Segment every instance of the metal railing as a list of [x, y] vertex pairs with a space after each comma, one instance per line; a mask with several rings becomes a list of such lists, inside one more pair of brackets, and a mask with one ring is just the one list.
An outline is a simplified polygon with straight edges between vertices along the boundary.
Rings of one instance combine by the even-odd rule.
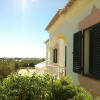
[[58, 79], [65, 76], [65, 67], [59, 66], [48, 66], [47, 68], [47, 72], [57, 79]]
[[50, 58], [48, 58], [47, 60], [46, 58], [47, 67], [46, 65], [46, 70], [45, 71], [47, 72], [57, 79], [58, 79], [65, 76], [65, 66], [55, 66], [50, 64]]

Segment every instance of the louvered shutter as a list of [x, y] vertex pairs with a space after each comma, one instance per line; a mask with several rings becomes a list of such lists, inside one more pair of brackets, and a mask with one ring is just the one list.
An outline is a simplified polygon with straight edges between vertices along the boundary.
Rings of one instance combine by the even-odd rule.
[[55, 49], [53, 49], [53, 62], [55, 62]]
[[57, 49], [56, 47], [53, 51], [53, 62], [56, 63], [57, 63]]
[[67, 64], [66, 59], [67, 61], [67, 46], [65, 46], [65, 68]]
[[98, 79], [100, 79], [100, 24], [96, 24], [98, 25], [93, 26], [91, 33], [91, 39], [92, 37], [91, 46], [91, 50], [92, 48], [91, 55], [91, 59], [90, 57], [91, 60], [91, 64], [92, 62], [91, 66], [92, 68], [91, 69], [93, 70], [91, 70], [94, 77]]
[[57, 63], [57, 47], [55, 50], [55, 63]]
[[73, 48], [73, 72], [77, 73], [81, 73], [81, 50], [82, 36], [82, 32], [79, 32], [74, 34], [73, 45], [74, 45]]

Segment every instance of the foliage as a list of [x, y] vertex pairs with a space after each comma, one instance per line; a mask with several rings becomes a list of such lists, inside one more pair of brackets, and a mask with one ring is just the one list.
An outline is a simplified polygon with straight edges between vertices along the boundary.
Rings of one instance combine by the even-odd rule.
[[1, 98], [0, 100], [90, 100], [86, 91], [78, 85], [74, 85], [73, 86], [72, 81], [69, 77], [63, 78], [62, 78], [59, 80], [54, 80], [53, 77], [52, 77], [48, 74], [46, 74], [42, 76], [38, 76], [38, 75], [34, 73], [32, 76], [32, 77], [27, 76], [23, 76], [16, 74], [17, 75], [12, 74], [6, 78], [4, 80], [1, 84], [0, 87], [0, 98]]
[[0, 77], [0, 84], [1, 84], [4, 78], [1, 74]]
[[15, 63], [15, 70], [16, 72], [19, 68], [18, 63]]
[[13, 60], [9, 59], [0, 59], [0, 75], [4, 76], [4, 77], [8, 76], [11, 72], [15, 72], [15, 62]]
[[73, 82], [70, 77], [64, 77], [59, 80], [54, 81], [52, 85], [52, 89], [51, 89], [53, 96], [52, 100], [90, 100], [90, 99], [87, 92], [82, 88], [81, 89], [80, 85], [73, 85]]

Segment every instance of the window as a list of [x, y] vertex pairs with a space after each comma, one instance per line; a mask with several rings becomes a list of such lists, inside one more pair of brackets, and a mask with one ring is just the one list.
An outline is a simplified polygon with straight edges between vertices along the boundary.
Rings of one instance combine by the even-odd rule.
[[74, 34], [73, 43], [74, 41], [73, 45], [74, 43], [73, 50], [73, 72], [77, 73], [81, 73], [79, 74], [84, 73], [86, 75], [91, 76], [97, 79], [100, 79], [100, 24], [97, 24], [88, 29], [84, 30], [84, 32], [82, 36], [82, 32], [78, 32]]
[[57, 49], [56, 47], [53, 51], [53, 62], [56, 63], [57, 63]]
[[90, 66], [90, 71], [93, 76], [94, 77], [98, 79], [100, 79], [100, 24], [97, 24], [93, 26], [90, 35], [91, 33], [90, 38], [90, 43], [91, 41], [90, 48], [90, 64], [91, 68]]

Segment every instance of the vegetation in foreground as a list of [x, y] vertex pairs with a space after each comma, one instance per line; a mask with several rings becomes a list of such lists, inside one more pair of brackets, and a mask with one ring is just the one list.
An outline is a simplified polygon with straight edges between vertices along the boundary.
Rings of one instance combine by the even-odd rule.
[[3, 80], [1, 80], [0, 87], [0, 100], [90, 100], [90, 99], [86, 91], [78, 85], [73, 85], [73, 83], [71, 79], [69, 78], [71, 77], [66, 77], [62, 78], [59, 80], [54, 80], [53, 77], [52, 77], [48, 74], [46, 74], [42, 76], [38, 76], [37, 74], [33, 74], [33, 76], [31, 77], [27, 76], [23, 76], [16, 74], [12, 74]]

